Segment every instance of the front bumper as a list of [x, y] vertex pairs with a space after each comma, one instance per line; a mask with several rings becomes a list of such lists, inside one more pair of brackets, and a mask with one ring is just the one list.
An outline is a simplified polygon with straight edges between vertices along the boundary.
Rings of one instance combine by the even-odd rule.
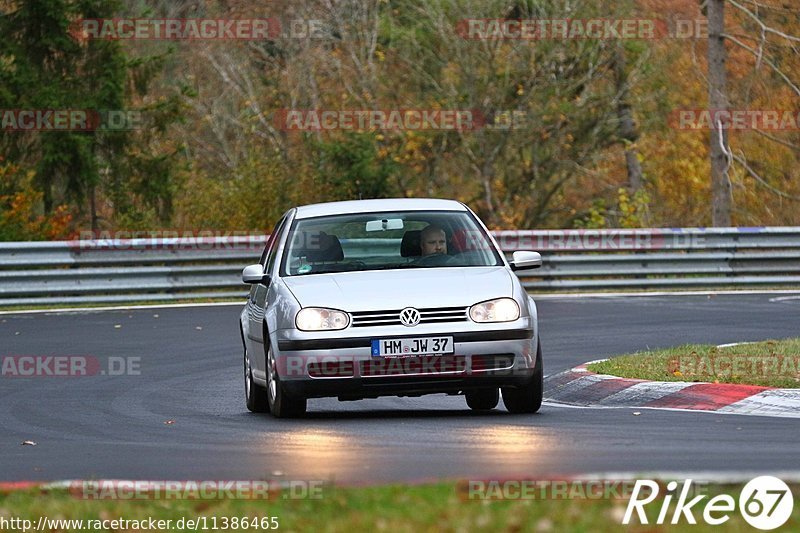
[[[278, 338], [276, 354], [277, 371], [283, 386], [288, 394], [310, 398], [336, 396], [343, 400], [391, 396], [416, 396], [433, 393], [457, 394], [467, 390], [490, 387], [521, 386], [529, 382], [534, 372], [536, 361], [536, 340], [534, 329], [527, 327], [499, 330], [425, 333], [418, 336], [453, 336], [454, 351], [452, 355], [393, 358], [376, 357], [371, 355], [371, 337], [316, 339], [302, 339]], [[380, 339], [402, 338], [410, 336], [388, 336], [381, 335]]]
[[514, 375], [496, 376], [489, 375], [461, 377], [411, 376], [372, 378], [336, 378], [321, 380], [295, 380], [281, 383], [286, 392], [293, 396], [309, 398], [337, 397], [341, 400], [358, 400], [368, 398], [377, 398], [381, 396], [419, 396], [438, 393], [457, 394], [470, 390], [503, 387], [519, 387], [528, 384], [532, 378], [533, 369], [522, 372], [518, 371]]
[[[376, 335], [368, 336], [338, 339], [336, 338], [326, 339], [290, 340], [278, 340], [278, 349], [280, 353], [289, 352], [330, 351], [341, 349], [365, 349], [369, 352], [372, 339], [376, 339]], [[426, 332], [414, 336], [452, 336], [456, 347], [456, 354], [458, 350], [458, 344], [484, 342], [497, 342], [521, 340], [531, 340], [534, 333], [532, 328], [511, 329], [465, 332]], [[388, 340], [406, 338], [413, 335], [407, 334], [403, 335], [377, 335], [382, 339]]]

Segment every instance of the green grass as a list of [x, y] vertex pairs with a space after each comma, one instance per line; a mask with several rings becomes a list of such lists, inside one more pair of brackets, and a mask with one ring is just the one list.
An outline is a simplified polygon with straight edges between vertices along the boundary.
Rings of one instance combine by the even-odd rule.
[[593, 372], [621, 377], [661, 381], [682, 381], [745, 384], [784, 388], [800, 388], [800, 338], [790, 338], [719, 348], [712, 345], [683, 345], [675, 347], [627, 354], [589, 365], [588, 369]]
[[[44, 493], [32, 490], [0, 495], [0, 517], [29, 519], [36, 523], [39, 517], [71, 519], [171, 519], [207, 517], [207, 524], [215, 515], [220, 522], [223, 517], [278, 517], [281, 531], [325, 531], [354, 533], [364, 531], [437, 531], [566, 531], [587, 532], [624, 530], [636, 532], [670, 530], [701, 532], [722, 530], [702, 523], [702, 506], [707, 499], [694, 508], [694, 514], [700, 525], [690, 527], [683, 518], [678, 526], [653, 526], [663, 500], [659, 499], [646, 507], [651, 525], [641, 525], [634, 519], [634, 525], [623, 526], [621, 522], [627, 503], [627, 499], [491, 501], [466, 500], [457, 492], [455, 483], [443, 482], [430, 485], [327, 489], [320, 500], [286, 500], [278, 496], [273, 500], [153, 501], [89, 501], [78, 499], [61, 490]], [[754, 531], [735, 510], [723, 528], [727, 531]], [[706, 486], [705, 493], [711, 496], [722, 493], [738, 498], [741, 485]], [[795, 530], [800, 523], [800, 505], [795, 505], [793, 515], [782, 530]], [[795, 495], [800, 487], [795, 485], [792, 490]], [[78, 531], [67, 527], [63, 531]]]

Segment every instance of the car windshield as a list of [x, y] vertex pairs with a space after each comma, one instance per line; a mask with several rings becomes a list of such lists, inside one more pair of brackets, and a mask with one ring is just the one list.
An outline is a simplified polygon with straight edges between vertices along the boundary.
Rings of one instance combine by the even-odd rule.
[[502, 259], [484, 230], [471, 213], [462, 211], [412, 211], [408, 212], [385, 212], [361, 214], [347, 214], [296, 220], [291, 228], [281, 265], [281, 271], [284, 276], [310, 275], [324, 273], [415, 268], [468, 267], [498, 266], [503, 264]]

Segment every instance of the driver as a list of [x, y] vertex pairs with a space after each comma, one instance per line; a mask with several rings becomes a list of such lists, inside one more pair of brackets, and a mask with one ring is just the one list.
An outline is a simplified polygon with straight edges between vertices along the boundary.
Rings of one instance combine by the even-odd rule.
[[420, 234], [420, 241], [421, 255], [422, 257], [438, 254], [447, 254], [447, 249], [446, 234], [443, 228], [439, 226], [431, 224], [422, 230]]

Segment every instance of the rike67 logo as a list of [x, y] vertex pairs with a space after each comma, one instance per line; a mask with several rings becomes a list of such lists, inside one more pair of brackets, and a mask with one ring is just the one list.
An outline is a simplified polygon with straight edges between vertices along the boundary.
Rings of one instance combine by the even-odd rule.
[[[749, 481], [740, 492], [738, 500], [738, 511], [749, 525], [760, 530], [773, 530], [785, 524], [792, 514], [793, 506], [793, 496], [789, 486], [780, 479], [772, 476], [760, 476]], [[702, 494], [689, 499], [692, 489], [692, 479], [687, 479], [678, 492], [678, 481], [668, 483], [655, 524], [662, 525], [670, 518], [670, 524], [680, 524], [683, 518], [689, 524], [697, 524], [695, 513], [701, 515], [704, 522], [710, 525], [720, 525], [726, 523], [737, 508], [737, 503], [733, 496], [725, 494], [717, 495], [703, 502], [709, 495]], [[655, 501], [659, 495], [659, 484], [650, 480], [637, 480], [622, 521], [626, 525], [630, 524], [635, 510], [640, 524], [650, 524], [644, 507]], [[670, 516], [671, 504], [676, 495], [677, 500]]]

